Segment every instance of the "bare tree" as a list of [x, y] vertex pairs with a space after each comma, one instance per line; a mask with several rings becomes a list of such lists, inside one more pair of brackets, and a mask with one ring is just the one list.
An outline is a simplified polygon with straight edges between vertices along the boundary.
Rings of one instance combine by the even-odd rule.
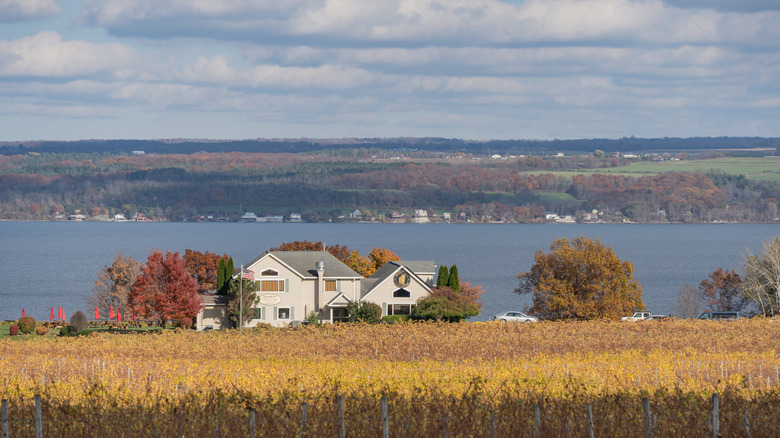
[[763, 243], [760, 253], [755, 255], [748, 251], [744, 261], [744, 274], [742, 278], [744, 295], [751, 299], [756, 305], [759, 312], [766, 316], [772, 316], [780, 314], [780, 237], [775, 237]]
[[702, 310], [702, 302], [700, 293], [698, 289], [686, 283], [678, 292], [674, 308], [674, 315], [679, 318], [695, 318]]
[[140, 271], [140, 264], [131, 257], [124, 256], [120, 251], [114, 259], [112, 265], [105, 265], [101, 271], [97, 274], [97, 279], [93, 287], [92, 295], [87, 300], [88, 305], [98, 308], [103, 315], [108, 316], [111, 308], [126, 314], [128, 309], [127, 302], [127, 294], [135, 283]]

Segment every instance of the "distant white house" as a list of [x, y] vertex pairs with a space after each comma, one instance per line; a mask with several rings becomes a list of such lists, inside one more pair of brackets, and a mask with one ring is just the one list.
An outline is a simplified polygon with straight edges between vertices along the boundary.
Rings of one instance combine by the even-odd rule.
[[413, 216], [413, 222], [416, 223], [428, 223], [429, 221], [428, 213], [426, 210], [422, 209], [416, 209]]
[[245, 212], [241, 217], [241, 221], [246, 222], [257, 222], [257, 215], [253, 212]]
[[363, 217], [363, 216], [362, 212], [358, 209], [355, 210], [349, 214], [349, 217], [355, 219], [362, 219]]
[[289, 222], [295, 223], [299, 223], [302, 222], [302, 218], [300, 214], [296, 213], [291, 213], [290, 216]]

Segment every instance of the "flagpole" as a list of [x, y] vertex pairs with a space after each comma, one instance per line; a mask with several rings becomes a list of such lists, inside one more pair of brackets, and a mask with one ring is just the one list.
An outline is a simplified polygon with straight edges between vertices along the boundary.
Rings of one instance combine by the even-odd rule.
[[240, 302], [239, 323], [239, 329], [242, 330], [243, 322], [243, 300], [242, 296], [243, 274], [243, 265], [241, 265], [239, 276], [240, 294]]

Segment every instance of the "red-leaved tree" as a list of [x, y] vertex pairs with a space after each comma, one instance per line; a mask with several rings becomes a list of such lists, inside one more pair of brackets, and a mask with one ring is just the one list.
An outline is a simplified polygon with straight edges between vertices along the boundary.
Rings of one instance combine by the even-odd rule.
[[751, 300], [742, 294], [742, 281], [740, 277], [734, 270], [728, 271], [719, 267], [706, 279], [701, 282], [699, 286], [700, 293], [705, 302], [706, 306], [713, 311], [741, 311], [749, 306]]
[[147, 319], [154, 319], [163, 327], [168, 320], [179, 320], [183, 318], [195, 318], [203, 304], [203, 300], [197, 293], [198, 284], [186, 269], [184, 262], [177, 252], [166, 252], [164, 256], [161, 251], [153, 251], [148, 257], [146, 264], [141, 267], [141, 272], [128, 296], [128, 304], [135, 314]]

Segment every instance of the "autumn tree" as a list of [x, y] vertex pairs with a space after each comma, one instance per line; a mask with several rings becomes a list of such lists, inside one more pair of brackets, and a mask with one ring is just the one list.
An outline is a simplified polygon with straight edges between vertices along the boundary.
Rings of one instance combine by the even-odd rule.
[[678, 292], [675, 302], [674, 309], [674, 316], [678, 318], [694, 318], [702, 312], [702, 301], [700, 292], [697, 288], [686, 283]]
[[105, 265], [101, 271], [97, 274], [97, 279], [93, 287], [92, 292], [87, 301], [88, 305], [92, 307], [97, 307], [103, 315], [108, 315], [111, 308], [126, 314], [128, 309], [128, 294], [135, 284], [140, 272], [140, 264], [134, 259], [119, 252], [114, 258], [111, 265]]
[[362, 273], [366, 277], [370, 276], [385, 264], [390, 261], [400, 261], [400, 257], [391, 251], [387, 249], [376, 247], [368, 254], [368, 258], [370, 262], [370, 272]]
[[581, 235], [570, 242], [565, 238], [555, 240], [550, 248], [550, 253], [546, 254], [540, 250], [535, 253], [535, 262], [530, 271], [518, 275], [520, 286], [513, 291], [522, 294], [533, 294], [533, 303], [528, 312], [544, 319], [568, 319], [585, 320], [597, 318], [617, 319], [636, 310], [644, 309], [641, 286], [633, 277], [634, 266], [628, 261], [622, 262], [610, 248], [601, 243], [599, 239], [593, 240]]
[[483, 290], [479, 285], [472, 286], [469, 282], [465, 282], [459, 285], [459, 291], [448, 287], [434, 288], [428, 296], [419, 299], [412, 313], [412, 318], [416, 319], [433, 320], [438, 320], [452, 322], [460, 322], [470, 317], [477, 316], [481, 313], [482, 303], [480, 300]]
[[148, 256], [146, 264], [141, 267], [141, 272], [128, 295], [128, 304], [132, 312], [144, 318], [156, 320], [163, 327], [168, 320], [177, 320], [187, 317], [194, 319], [204, 303], [197, 291], [197, 281], [187, 272], [183, 261], [178, 252], [167, 252], [163, 255], [161, 251], [155, 250]]
[[702, 281], [699, 286], [699, 291], [706, 306], [713, 311], [741, 311], [748, 307], [751, 303], [750, 299], [744, 296], [742, 292], [742, 281], [739, 275], [734, 271], [725, 271], [720, 267], [710, 274], [709, 278]]
[[744, 295], [754, 303], [760, 313], [766, 316], [774, 316], [780, 314], [780, 237], [775, 237], [763, 243], [761, 251], [758, 255], [748, 252], [744, 260], [744, 271], [742, 278]]
[[[249, 280], [240, 278], [237, 276], [229, 281], [226, 294], [228, 299], [227, 308], [227, 313], [229, 318], [233, 323], [235, 327], [243, 327], [248, 319], [252, 318], [255, 312], [255, 302], [257, 298], [256, 282]], [[241, 315], [241, 322], [239, 322], [239, 315]]]
[[224, 261], [229, 257], [225, 255], [220, 256], [207, 251], [204, 253], [197, 251], [186, 249], [183, 257], [186, 270], [198, 281], [198, 293], [209, 293], [217, 289], [219, 267], [221, 262], [224, 270]]

